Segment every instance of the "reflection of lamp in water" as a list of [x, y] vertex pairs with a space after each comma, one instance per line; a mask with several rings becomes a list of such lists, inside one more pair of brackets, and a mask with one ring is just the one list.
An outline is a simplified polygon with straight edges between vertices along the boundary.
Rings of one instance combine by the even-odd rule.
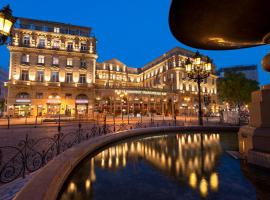
[[87, 179], [85, 183], [86, 192], [87, 191], [89, 191], [91, 186], [91, 183], [89, 179]]
[[210, 177], [210, 186], [213, 191], [217, 191], [218, 190], [219, 180], [218, 182], [218, 177], [217, 173], [212, 173]]
[[189, 177], [189, 183], [191, 187], [195, 189], [197, 185], [197, 178], [196, 173], [192, 172]]
[[91, 168], [90, 173], [90, 179], [93, 183], [96, 179], [96, 177], [94, 167], [94, 158], [92, 158], [90, 162], [90, 170]]
[[74, 182], [70, 182], [68, 189], [68, 192], [71, 193], [75, 192], [76, 190], [76, 186]]
[[208, 185], [206, 179], [203, 177], [200, 183], [199, 190], [200, 188], [200, 192], [203, 197], [206, 197], [208, 193]]

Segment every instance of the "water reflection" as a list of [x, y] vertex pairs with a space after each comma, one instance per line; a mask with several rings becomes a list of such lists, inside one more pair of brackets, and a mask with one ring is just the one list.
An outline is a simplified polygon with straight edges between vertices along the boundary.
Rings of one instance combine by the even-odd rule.
[[135, 166], [138, 162], [142, 161], [160, 172], [176, 181], [180, 185], [185, 185], [195, 192], [199, 193], [201, 197], [207, 197], [209, 193], [218, 191], [219, 185], [219, 176], [215, 169], [222, 151], [220, 143], [220, 134], [179, 134], [172, 136], [160, 136], [150, 137], [131, 142], [127, 142], [110, 147], [104, 150], [94, 157], [79, 169], [75, 173], [67, 185], [60, 199], [80, 199], [93, 198], [94, 191], [93, 187], [96, 181], [96, 173], [95, 169], [109, 171], [117, 172], [127, 167], [128, 164]]

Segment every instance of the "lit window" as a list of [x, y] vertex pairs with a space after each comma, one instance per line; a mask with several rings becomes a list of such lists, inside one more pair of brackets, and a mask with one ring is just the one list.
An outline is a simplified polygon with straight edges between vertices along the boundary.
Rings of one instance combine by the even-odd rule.
[[67, 66], [72, 66], [72, 58], [67, 58]]
[[22, 70], [21, 73], [21, 80], [26, 81], [30, 80], [29, 79], [29, 75], [28, 70]]
[[59, 33], [60, 32], [60, 28], [58, 27], [54, 27], [54, 31], [55, 33]]
[[37, 81], [39, 82], [43, 82], [44, 80], [44, 71], [37, 71]]
[[119, 71], [119, 66], [117, 64], [116, 69], [116, 71]]
[[43, 55], [38, 55], [38, 64], [44, 64], [45, 58]]
[[67, 83], [71, 83], [72, 81], [72, 73], [66, 73], [66, 81]]
[[53, 48], [58, 49], [60, 46], [60, 41], [58, 40], [54, 40], [53, 43]]
[[53, 65], [59, 65], [59, 58], [57, 57], [53, 57]]

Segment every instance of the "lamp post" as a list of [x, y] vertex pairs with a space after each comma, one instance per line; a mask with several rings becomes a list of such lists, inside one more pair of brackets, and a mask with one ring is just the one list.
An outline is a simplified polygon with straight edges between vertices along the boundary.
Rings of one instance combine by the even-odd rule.
[[9, 7], [9, 5], [7, 5], [1, 10], [0, 11], [0, 45], [1, 45], [5, 44], [7, 40], [10, 35], [11, 29], [14, 24], [16, 20], [16, 18], [12, 16], [12, 11]]
[[203, 80], [210, 76], [211, 69], [212, 67], [211, 61], [208, 56], [205, 62], [202, 62], [202, 58], [198, 50], [193, 58], [193, 61], [190, 60], [190, 58], [187, 59], [185, 64], [187, 75], [187, 77], [197, 83], [198, 89], [198, 105], [199, 103], [198, 112], [198, 117], [199, 125], [203, 125], [202, 111], [201, 106], [201, 90], [200, 85]]

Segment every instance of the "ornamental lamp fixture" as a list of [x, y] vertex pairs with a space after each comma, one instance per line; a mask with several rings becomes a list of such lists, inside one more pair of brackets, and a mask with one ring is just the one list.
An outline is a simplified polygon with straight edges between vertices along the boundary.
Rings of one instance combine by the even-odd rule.
[[7, 39], [10, 35], [11, 29], [14, 24], [16, 20], [16, 18], [12, 16], [12, 11], [9, 7], [9, 5], [7, 5], [1, 10], [0, 11], [0, 45], [6, 44], [5, 43]]
[[186, 73], [187, 71], [187, 77], [197, 83], [198, 89], [199, 108], [198, 112], [200, 113], [198, 115], [199, 125], [203, 125], [202, 111], [201, 108], [201, 89], [200, 85], [203, 81], [205, 79], [210, 76], [211, 71], [212, 67], [212, 63], [210, 58], [208, 57], [206, 57], [206, 61], [200, 54], [198, 50], [193, 57], [193, 59], [191, 62], [190, 58], [187, 59], [185, 63]]

